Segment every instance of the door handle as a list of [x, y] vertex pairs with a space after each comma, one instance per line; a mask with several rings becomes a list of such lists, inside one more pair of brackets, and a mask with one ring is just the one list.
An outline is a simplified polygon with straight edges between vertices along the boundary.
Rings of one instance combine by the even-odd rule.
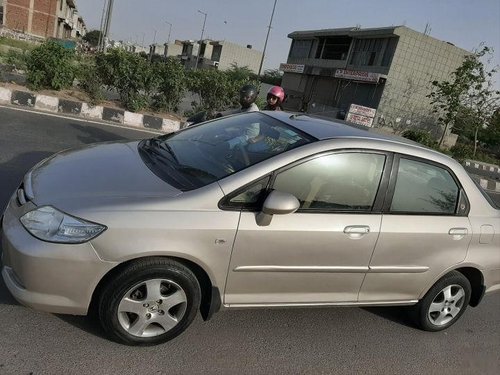
[[371, 231], [369, 226], [359, 225], [354, 225], [352, 226], [347, 226], [345, 227], [343, 232], [353, 239], [358, 239], [367, 234]]
[[460, 240], [465, 237], [468, 233], [468, 229], [466, 228], [451, 228], [448, 233], [454, 240]]
[[448, 233], [453, 236], [464, 236], [468, 234], [468, 232], [467, 228], [451, 228]]

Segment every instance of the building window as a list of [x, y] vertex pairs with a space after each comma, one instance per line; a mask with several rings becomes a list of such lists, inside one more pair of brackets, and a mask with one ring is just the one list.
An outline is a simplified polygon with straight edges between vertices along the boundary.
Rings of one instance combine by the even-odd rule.
[[361, 66], [372, 66], [376, 64], [378, 57], [382, 51], [384, 43], [384, 39], [380, 38], [374, 38], [370, 39], [357, 39], [354, 44], [353, 53], [351, 54], [350, 65]]
[[309, 56], [312, 45], [313, 40], [293, 40], [290, 55], [291, 58], [308, 58]]
[[220, 60], [222, 49], [222, 45], [217, 45], [213, 47], [211, 60], [217, 62], [221, 61]]
[[346, 60], [352, 40], [352, 38], [347, 36], [335, 36], [337, 37], [323, 38], [319, 38], [318, 48], [316, 52], [316, 58], [322, 59], [335, 60]]
[[4, 7], [0, 5], [0, 25], [4, 24], [3, 23], [3, 17]]
[[201, 43], [200, 50], [200, 54], [199, 52], [200, 57], [204, 57], [204, 55], [206, 48], [206, 43]]
[[59, 1], [60, 7], [60, 11], [64, 10], [63, 9], [63, 3], [67, 0], [61, 0]]
[[381, 65], [384, 66], [389, 66], [392, 60], [392, 58], [395, 52], [398, 42], [398, 38], [390, 38], [387, 43], [382, 59]]

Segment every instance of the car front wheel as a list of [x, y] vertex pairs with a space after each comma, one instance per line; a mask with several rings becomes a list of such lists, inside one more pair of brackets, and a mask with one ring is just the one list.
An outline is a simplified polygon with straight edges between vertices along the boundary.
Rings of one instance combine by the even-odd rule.
[[99, 301], [99, 319], [106, 332], [114, 339], [119, 342], [130, 345], [153, 345], [165, 342], [174, 338], [184, 331], [194, 319], [199, 308], [201, 295], [199, 284], [195, 276], [187, 267], [173, 260], [162, 258], [150, 258], [134, 262], [121, 271], [117, 277], [105, 286]]
[[438, 331], [443, 330], [451, 326], [461, 317], [469, 303], [471, 292], [471, 286], [469, 281], [464, 275], [457, 271], [452, 271], [436, 282], [419, 303], [415, 306], [416, 320], [417, 325], [422, 329], [428, 331]]

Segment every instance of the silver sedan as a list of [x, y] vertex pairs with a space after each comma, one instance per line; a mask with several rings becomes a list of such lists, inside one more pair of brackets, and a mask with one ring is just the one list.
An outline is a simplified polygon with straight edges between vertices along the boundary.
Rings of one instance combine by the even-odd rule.
[[26, 176], [7, 206], [2, 218], [2, 275], [10, 292], [23, 304], [43, 311], [80, 315], [95, 311], [103, 327], [115, 341], [138, 345], [156, 344], [172, 339], [187, 328], [199, 310], [206, 320], [221, 308], [311, 306], [379, 306], [412, 305], [416, 324], [424, 330], [439, 331], [456, 323], [468, 305], [477, 306], [484, 294], [500, 289], [500, 213], [457, 162], [444, 155], [413, 143], [338, 123], [281, 112], [259, 112], [226, 117], [162, 136], [141, 141], [98, 144], [82, 149], [58, 153], [36, 165]]

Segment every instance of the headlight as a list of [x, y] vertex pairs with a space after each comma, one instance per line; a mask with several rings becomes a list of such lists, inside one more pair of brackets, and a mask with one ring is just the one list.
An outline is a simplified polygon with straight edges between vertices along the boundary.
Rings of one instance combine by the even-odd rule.
[[21, 217], [20, 221], [26, 229], [34, 236], [44, 241], [60, 243], [81, 243], [86, 242], [94, 238], [108, 228], [104, 226], [96, 223], [92, 223], [66, 214], [50, 206], [43, 206], [27, 213]]

